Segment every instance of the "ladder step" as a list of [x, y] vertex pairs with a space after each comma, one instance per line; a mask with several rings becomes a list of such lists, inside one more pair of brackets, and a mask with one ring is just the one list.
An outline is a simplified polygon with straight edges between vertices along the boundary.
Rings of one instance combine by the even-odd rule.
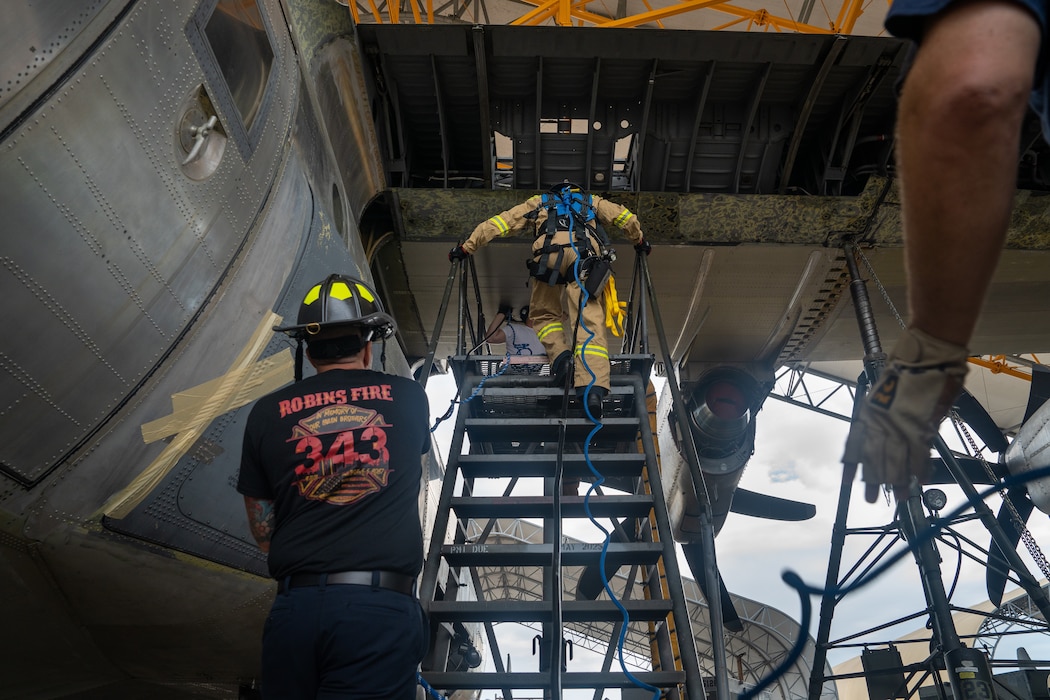
[[[556, 454], [517, 454], [496, 455], [476, 454], [459, 456], [459, 465], [465, 478], [532, 477], [548, 477], [554, 474], [557, 458]], [[645, 456], [641, 453], [611, 453], [607, 454], [593, 454], [589, 457], [595, 469], [606, 478], [638, 477], [645, 463]], [[593, 476], [582, 454], [568, 454], [563, 457], [564, 476], [573, 478]]]
[[[550, 376], [530, 375], [511, 375], [491, 376], [506, 358], [502, 355], [456, 355], [450, 359], [457, 382], [461, 382], [466, 374], [473, 374], [472, 379], [479, 379], [484, 376], [488, 376], [488, 381], [494, 383], [499, 381], [522, 382], [531, 385], [549, 384], [553, 381]], [[630, 353], [628, 354], [615, 354], [610, 356], [612, 374], [611, 379], [614, 387], [624, 379], [623, 375], [633, 375], [643, 377], [649, 377], [655, 360], [653, 354]]]
[[[446, 622], [550, 622], [552, 618], [551, 602], [547, 601], [528, 601], [505, 599], [492, 601], [432, 601], [427, 609], [431, 621]], [[580, 601], [566, 600], [562, 602], [562, 618], [565, 623], [599, 622], [618, 621], [622, 619], [622, 613], [611, 600]], [[630, 599], [620, 602], [627, 610], [632, 621], [663, 621], [672, 610], [671, 600]]]
[[[573, 443], [583, 443], [595, 426], [590, 420], [581, 417], [564, 419], [556, 418], [466, 418], [465, 423], [466, 432], [472, 444], [488, 442], [557, 442], [559, 438], [559, 423], [564, 420], [566, 427], [566, 441]], [[602, 427], [593, 438], [596, 443], [620, 442], [635, 439], [640, 424], [637, 418], [605, 418]]]
[[[586, 418], [581, 400], [571, 391], [566, 404], [563, 387], [516, 387], [500, 386], [490, 387], [487, 382], [483, 392], [475, 396], [466, 407], [471, 417], [504, 418], [555, 418], [563, 416], [571, 418]], [[630, 386], [613, 387], [603, 402], [606, 418], [634, 417], [635, 413], [636, 398]]]
[[[550, 673], [528, 672], [495, 673], [469, 672], [423, 672], [422, 675], [429, 685], [438, 690], [471, 689], [498, 689], [502, 688], [523, 689], [541, 689], [550, 687], [551, 677]], [[621, 688], [631, 688], [635, 685], [623, 672], [562, 672], [561, 677], [562, 687], [568, 689]], [[640, 671], [631, 673], [637, 679], [652, 686], [663, 688], [668, 688], [685, 682], [685, 673], [670, 671], [650, 672]]]
[[[478, 395], [475, 399], [491, 400], [510, 399], [524, 397], [554, 399], [561, 399], [565, 391], [563, 387], [543, 386], [518, 387], [514, 386], [494, 386], [491, 379], [485, 386], [482, 394]], [[628, 398], [633, 398], [634, 392], [630, 386], [614, 386], [608, 391], [607, 399]], [[570, 401], [579, 402], [574, 391], [570, 391]]]
[[[534, 518], [553, 517], [553, 497], [548, 496], [504, 497], [456, 497], [452, 499], [452, 507], [460, 518]], [[651, 510], [653, 501], [651, 496], [592, 495], [589, 501], [590, 512], [596, 517], [646, 517]], [[583, 496], [563, 496], [561, 500], [562, 518], [587, 518]]]
[[[442, 546], [441, 553], [449, 565], [454, 567], [467, 566], [549, 566], [552, 558], [552, 548], [550, 544], [525, 544], [507, 545], [485, 544], [454, 544]], [[609, 543], [606, 558], [607, 564], [618, 567], [633, 564], [653, 565], [660, 559], [663, 550], [660, 542], [620, 543]], [[597, 565], [602, 548], [602, 543], [562, 543], [562, 564], [572, 566]]]

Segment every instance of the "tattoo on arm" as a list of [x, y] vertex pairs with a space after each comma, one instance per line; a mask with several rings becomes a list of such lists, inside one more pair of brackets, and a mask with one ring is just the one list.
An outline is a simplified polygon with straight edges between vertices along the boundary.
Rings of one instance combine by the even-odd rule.
[[245, 496], [245, 502], [249, 525], [252, 534], [263, 552], [268, 552], [274, 528], [273, 500], [257, 499]]

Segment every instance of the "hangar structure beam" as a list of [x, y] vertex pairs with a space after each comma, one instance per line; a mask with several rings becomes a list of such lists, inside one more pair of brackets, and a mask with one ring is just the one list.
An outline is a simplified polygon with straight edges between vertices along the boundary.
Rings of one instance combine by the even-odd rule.
[[615, 4], [594, 0], [458, 0], [437, 4], [430, 0], [404, 0], [377, 3], [373, 0], [337, 0], [348, 7], [355, 23], [393, 23], [438, 24], [452, 22], [494, 23], [533, 26], [549, 25], [570, 26], [682, 28], [696, 29], [826, 34], [878, 33], [889, 2], [883, 3], [878, 0], [834, 0], [820, 3], [818, 11], [813, 0], [790, 0], [777, 4], [775, 11], [766, 7], [769, 3], [753, 0], [681, 0], [677, 2], [664, 0], [623, 0]]

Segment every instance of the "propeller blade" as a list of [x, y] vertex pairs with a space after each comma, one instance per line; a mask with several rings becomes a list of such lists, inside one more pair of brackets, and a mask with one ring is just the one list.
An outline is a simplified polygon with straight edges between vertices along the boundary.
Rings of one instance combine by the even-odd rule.
[[1036, 410], [1043, 405], [1050, 396], [1050, 370], [1041, 365], [1037, 365], [1032, 368], [1032, 378], [1029, 399], [1023, 421], [1027, 421]]
[[[704, 571], [704, 551], [701, 543], [695, 542], [682, 544], [684, 553], [694, 579], [700, 588], [709, 605], [711, 605], [712, 598], [707, 589]], [[723, 619], [723, 626], [728, 630], [734, 632], [743, 632], [743, 624], [737, 612], [720, 573], [718, 577], [719, 589], [719, 597]]]
[[800, 521], [809, 519], [815, 516], [816, 509], [814, 505], [755, 492], [738, 487], [734, 494], [730, 509], [732, 512], [753, 517], [784, 521]]
[[959, 416], [985, 444], [989, 449], [997, 453], [1002, 453], [1007, 449], [1008, 443], [1002, 432], [985, 408], [964, 388], [960, 395], [955, 402], [953, 408]]
[[[1015, 548], [1020, 540], [1022, 528], [1035, 507], [1023, 486], [1007, 490], [1006, 496], [1013, 505], [1021, 519], [1021, 523], [1016, 523], [1005, 501], [1001, 507], [997, 516], [997, 520], [1003, 532]], [[993, 540], [989, 546], [989, 556], [986, 571], [986, 584], [989, 600], [997, 606], [1001, 605], [1010, 568], [1003, 553]]]
[[[1009, 473], [1014, 476], [1031, 479], [1031, 473], [1050, 466], [1050, 408], [1050, 402], [1041, 404], [1022, 424], [1010, 445], [1001, 459]], [[1026, 482], [1026, 491], [1037, 509], [1050, 515], [1050, 478], [1043, 477]]]
[[[1008, 475], [1004, 464], [998, 463], [988, 463], [996, 477], [994, 480], [989, 476], [981, 460], [975, 458], [956, 455], [956, 460], [968, 480], [975, 485], [991, 485]], [[943, 460], [939, 457], [930, 457], [932, 472], [928, 483], [932, 485], [956, 484], [957, 482], [948, 470]]]

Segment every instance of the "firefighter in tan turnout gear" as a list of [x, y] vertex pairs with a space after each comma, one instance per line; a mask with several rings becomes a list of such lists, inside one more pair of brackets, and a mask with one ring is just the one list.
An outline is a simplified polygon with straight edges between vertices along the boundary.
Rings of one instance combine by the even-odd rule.
[[[615, 298], [615, 287], [610, 284], [612, 255], [603, 226], [614, 226], [621, 229], [639, 252], [649, 254], [651, 246], [644, 238], [638, 219], [631, 211], [599, 196], [588, 194], [570, 183], [563, 183], [477, 225], [466, 241], [449, 252], [450, 261], [463, 260], [493, 239], [527, 232], [535, 236], [528, 265], [532, 283], [530, 318], [551, 362], [551, 370], [559, 382], [565, 382], [575, 349], [574, 387], [581, 397], [594, 374], [594, 383], [587, 397], [587, 406], [594, 418], [601, 418], [601, 403], [610, 388], [610, 368], [606, 325], [618, 323], [622, 305]], [[578, 323], [581, 302], [586, 292], [586, 302], [582, 314], [582, 323]], [[569, 340], [573, 327], [576, 331], [574, 346]], [[563, 315], [567, 315], [569, 327], [563, 325]], [[579, 271], [574, 265], [579, 257]]]

